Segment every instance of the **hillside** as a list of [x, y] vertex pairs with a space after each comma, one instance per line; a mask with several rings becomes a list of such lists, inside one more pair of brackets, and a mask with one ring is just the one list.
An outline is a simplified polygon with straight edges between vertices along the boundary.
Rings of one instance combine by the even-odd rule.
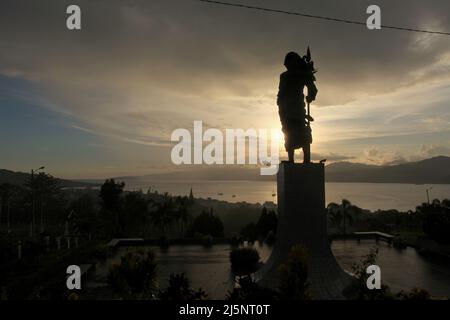
[[434, 184], [450, 184], [450, 157], [440, 156], [416, 162], [411, 162], [397, 165], [381, 166], [368, 165], [345, 162], [331, 164], [326, 167], [326, 180], [332, 182], [358, 182], [381, 183], [406, 183], [423, 184], [427, 183]]
[[[439, 156], [415, 162], [410, 162], [396, 165], [380, 166], [348, 162], [338, 162], [327, 165], [325, 170], [326, 182], [352, 182], [375, 183], [402, 183], [425, 184], [450, 184], [450, 157]], [[261, 176], [259, 168], [253, 167], [254, 168], [231, 166], [205, 166], [200, 168], [196, 167], [192, 167], [188, 170], [140, 176], [116, 177], [116, 180], [123, 181], [135, 181], [139, 180], [150, 181], [177, 181], [175, 182], [191, 181], [275, 181], [277, 176]], [[30, 177], [30, 173], [15, 172], [8, 170], [0, 169], [0, 184], [6, 182], [13, 184], [23, 185]], [[94, 180], [76, 181], [59, 179], [63, 187], [72, 187], [97, 186], [104, 182], [101, 180]]]
[[[379, 183], [404, 183], [423, 184], [427, 183], [434, 184], [450, 184], [450, 157], [440, 156], [416, 162], [410, 162], [396, 165], [380, 166], [357, 163], [345, 162], [338, 162], [327, 165], [325, 171], [327, 182], [356, 182]], [[276, 180], [276, 176], [261, 176], [258, 168], [248, 168], [232, 166], [223, 167], [213, 166], [208, 167], [194, 168], [190, 170], [133, 177], [120, 177], [116, 180], [175, 181], [195, 181], [199, 180], [222, 181], [238, 180], [257, 181], [272, 181]]]
[[[15, 185], [19, 185], [24, 186], [30, 179], [30, 173], [16, 172], [4, 169], [0, 169], [0, 184], [9, 183]], [[71, 188], [86, 187], [91, 186], [95, 186], [94, 184], [83, 182], [75, 181], [71, 180], [57, 179], [62, 187]]]

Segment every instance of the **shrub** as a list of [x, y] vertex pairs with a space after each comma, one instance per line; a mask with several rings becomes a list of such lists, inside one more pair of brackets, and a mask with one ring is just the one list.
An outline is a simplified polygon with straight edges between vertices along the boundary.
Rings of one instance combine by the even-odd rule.
[[97, 259], [102, 260], [106, 259], [110, 254], [110, 252], [108, 246], [104, 245], [97, 245], [93, 253], [93, 257]]
[[253, 248], [239, 248], [237, 249], [233, 249], [230, 253], [230, 259], [232, 271], [237, 275], [246, 275], [250, 274], [254, 272], [258, 269], [260, 262], [260, 258], [259, 254], [257, 250]]
[[253, 223], [251, 223], [247, 225], [240, 231], [240, 235], [245, 239], [248, 241], [253, 242], [258, 239], [259, 234], [256, 225]]
[[170, 243], [168, 238], [164, 235], [160, 237], [159, 241], [159, 245], [161, 249], [167, 249], [169, 247]]
[[278, 220], [276, 213], [273, 211], [269, 211], [264, 207], [262, 211], [261, 215], [256, 225], [256, 226], [258, 230], [258, 234], [262, 239], [266, 238], [269, 232], [276, 233]]
[[307, 276], [308, 278], [307, 253], [306, 249], [298, 245], [291, 248], [287, 261], [279, 267], [280, 279], [280, 291], [282, 299], [291, 300], [307, 300], [311, 299], [308, 289]]
[[251, 242], [258, 240], [256, 239], [262, 239], [260, 240], [266, 239], [270, 232], [271, 235], [271, 239], [273, 239], [277, 229], [277, 214], [273, 211], [269, 211], [264, 207], [260, 216], [256, 224], [254, 223], [250, 223], [246, 225], [241, 229], [240, 234], [243, 238]]
[[200, 288], [196, 291], [191, 288], [189, 279], [183, 274], [171, 274], [169, 280], [169, 284], [168, 288], [164, 291], [160, 291], [159, 296], [160, 300], [179, 301], [204, 300], [207, 298], [207, 294]]
[[446, 244], [450, 243], [450, 214], [430, 214], [425, 218], [424, 225], [424, 233], [434, 240], [440, 243]]
[[107, 278], [108, 283], [115, 293], [121, 297], [126, 299], [130, 298], [134, 299], [138, 298], [153, 298], [157, 288], [157, 264], [155, 255], [153, 251], [149, 250], [147, 251], [129, 252], [122, 257], [120, 264], [115, 264], [110, 267]]
[[423, 231], [428, 237], [438, 242], [446, 244], [446, 243], [450, 243], [450, 200], [446, 199], [441, 202], [437, 198], [430, 203], [424, 203], [416, 208], [416, 215], [420, 217], [422, 221], [422, 225]]
[[346, 294], [348, 298], [352, 299], [361, 300], [392, 300], [395, 298], [387, 285], [382, 284], [381, 289], [373, 290], [369, 290], [367, 287], [367, 280], [370, 275], [367, 272], [367, 267], [371, 265], [375, 265], [378, 254], [378, 248], [374, 248], [358, 263], [353, 263], [352, 270], [355, 275], [357, 279], [349, 288], [347, 288]]
[[196, 234], [206, 235], [210, 235], [213, 237], [224, 237], [224, 227], [222, 222], [219, 217], [215, 216], [211, 210], [209, 211], [203, 211], [199, 216], [195, 217], [189, 230], [188, 231], [188, 235], [192, 236]]
[[397, 295], [397, 298], [403, 300], [428, 300], [432, 297], [431, 296], [428, 291], [418, 288], [414, 288], [409, 292], [400, 291]]
[[238, 247], [242, 242], [243, 244], [243, 242], [242, 238], [237, 235], [238, 234], [233, 234], [230, 239], [230, 242], [231, 246], [236, 247]]
[[203, 246], [207, 247], [211, 247], [213, 244], [213, 237], [210, 235], [206, 235], [202, 237], [202, 242]]
[[232, 291], [228, 292], [226, 299], [233, 301], [264, 301], [277, 300], [278, 296], [277, 292], [267, 288], [261, 287], [253, 280], [251, 276], [243, 276], [238, 279], [238, 287], [235, 287]]
[[266, 243], [269, 245], [273, 245], [274, 244], [276, 239], [275, 240], [275, 235], [273, 231], [270, 231], [267, 235], [264, 241]]

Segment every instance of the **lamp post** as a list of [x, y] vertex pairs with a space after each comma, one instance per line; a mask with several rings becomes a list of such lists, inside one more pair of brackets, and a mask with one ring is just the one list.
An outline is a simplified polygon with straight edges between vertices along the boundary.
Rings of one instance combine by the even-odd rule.
[[32, 220], [30, 230], [30, 236], [33, 237], [33, 235], [35, 224], [35, 190], [33, 182], [34, 178], [34, 174], [39, 171], [45, 169], [45, 167], [43, 166], [36, 169], [32, 169], [31, 172], [31, 183], [30, 183], [32, 194]]

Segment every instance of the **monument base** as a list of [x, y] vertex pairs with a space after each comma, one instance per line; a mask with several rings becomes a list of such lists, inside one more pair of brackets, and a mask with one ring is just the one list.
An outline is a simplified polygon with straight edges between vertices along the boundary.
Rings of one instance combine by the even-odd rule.
[[278, 267], [285, 262], [292, 246], [300, 245], [308, 250], [308, 275], [309, 291], [313, 299], [326, 300], [345, 299], [342, 291], [351, 284], [354, 278], [341, 269], [331, 251], [327, 233], [327, 221], [325, 203], [324, 165], [315, 163], [301, 164], [281, 162], [277, 176], [278, 202], [278, 225], [275, 244], [271, 256], [265, 264], [255, 275], [255, 279], [260, 285], [277, 290], [280, 285]]

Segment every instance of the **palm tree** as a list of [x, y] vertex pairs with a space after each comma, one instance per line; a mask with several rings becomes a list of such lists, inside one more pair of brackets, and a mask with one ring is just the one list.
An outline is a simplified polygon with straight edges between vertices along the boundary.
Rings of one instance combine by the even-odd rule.
[[330, 217], [331, 222], [339, 228], [343, 222], [343, 234], [346, 235], [347, 220], [350, 225], [352, 225], [354, 221], [354, 216], [359, 212], [355, 206], [351, 204], [351, 202], [344, 198], [341, 203], [342, 204], [331, 203], [327, 206], [327, 210]]
[[337, 203], [331, 202], [327, 207], [327, 212], [330, 218], [331, 223], [335, 226], [335, 227], [340, 228], [342, 221], [342, 217], [341, 210], [339, 210], [339, 206]]
[[349, 224], [352, 225], [354, 220], [353, 219], [352, 212], [353, 214], [352, 206], [351, 202], [345, 199], [343, 199], [341, 203], [341, 205], [343, 218], [344, 236], [346, 233], [346, 223], [348, 219]]
[[60, 182], [55, 178], [51, 175], [43, 172], [41, 172], [33, 178], [33, 185], [34, 191], [39, 202], [40, 210], [40, 233], [44, 233], [44, 205], [47, 209], [52, 206], [59, 202], [63, 201], [63, 197], [61, 189]]
[[17, 193], [17, 187], [11, 184], [7, 183], [3, 183], [0, 187], [0, 228], [1, 230], [2, 215], [4, 205], [6, 208], [6, 218], [7, 230], [8, 234], [10, 232], [11, 212], [11, 201], [15, 199], [14, 198]]
[[161, 202], [157, 204], [157, 209], [153, 212], [152, 217], [152, 221], [155, 226], [159, 228], [161, 232], [165, 235], [167, 228], [171, 226], [174, 220], [175, 212], [175, 207], [173, 199], [169, 197], [167, 193], [165, 193]]
[[154, 215], [156, 215], [159, 207], [157, 203], [153, 199], [149, 199], [147, 209], [145, 213], [142, 217], [142, 234], [145, 235], [147, 234], [148, 230], [151, 230], [149, 225], [153, 224]]
[[183, 237], [184, 235], [185, 228], [187, 224], [191, 219], [192, 218], [190, 213], [188, 209], [190, 208], [191, 203], [188, 197], [178, 197], [176, 200], [177, 205], [176, 214], [177, 219], [180, 227], [180, 232]]

